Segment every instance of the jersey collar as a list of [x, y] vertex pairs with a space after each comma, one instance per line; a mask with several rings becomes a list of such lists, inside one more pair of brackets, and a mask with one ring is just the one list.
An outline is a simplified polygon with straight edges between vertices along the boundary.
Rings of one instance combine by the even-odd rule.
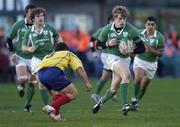
[[[145, 28], [141, 33], [145, 38], [145, 34], [147, 30]], [[154, 34], [149, 38], [152, 38], [157, 36], [157, 31], [155, 30]]]
[[111, 26], [111, 30], [115, 32], [116, 34], [120, 35], [124, 29], [126, 25], [126, 22], [125, 24], [121, 31], [118, 33], [116, 31], [114, 27], [115, 26], [115, 22], [113, 22]]
[[38, 34], [42, 34], [43, 31], [46, 25], [44, 23], [44, 25], [41, 31], [40, 32], [36, 31], [34, 24], [32, 27], [32, 30], [30, 31], [35, 32]]

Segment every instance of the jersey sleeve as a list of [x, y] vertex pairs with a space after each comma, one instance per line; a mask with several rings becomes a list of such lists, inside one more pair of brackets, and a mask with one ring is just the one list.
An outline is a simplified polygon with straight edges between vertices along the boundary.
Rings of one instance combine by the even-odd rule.
[[98, 40], [101, 42], [106, 42], [108, 39], [108, 34], [109, 32], [107, 26], [103, 28], [100, 33], [98, 37]]
[[9, 31], [8, 36], [8, 38], [13, 39], [16, 37], [18, 30], [18, 22], [17, 22], [15, 23], [14, 23]]
[[163, 50], [164, 49], [164, 45], [165, 39], [163, 35], [160, 35], [158, 39], [157, 49], [159, 50]]
[[30, 43], [32, 41], [29, 39], [30, 31], [31, 30], [29, 30], [25, 32], [22, 43], [23, 46], [32, 46], [34, 44]]
[[59, 33], [58, 32], [53, 26], [49, 25], [49, 27], [51, 31], [53, 34], [53, 38], [59, 37]]
[[69, 65], [75, 72], [77, 68], [82, 67], [83, 67], [81, 60], [74, 54], [72, 52], [70, 55], [70, 61]]
[[102, 30], [102, 28], [100, 28], [91, 36], [97, 40], [99, 35], [100, 35], [100, 34]]

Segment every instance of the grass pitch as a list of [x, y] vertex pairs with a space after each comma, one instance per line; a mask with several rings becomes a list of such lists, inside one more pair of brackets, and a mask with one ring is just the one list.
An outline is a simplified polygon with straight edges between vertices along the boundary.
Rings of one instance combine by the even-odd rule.
[[[82, 83], [75, 81], [75, 83], [79, 92], [79, 98], [66, 105], [61, 109], [62, 114], [67, 120], [63, 122], [54, 122], [49, 119], [47, 115], [43, 113], [41, 109], [43, 105], [39, 95], [39, 91], [37, 89], [32, 104], [32, 109], [33, 113], [28, 113], [23, 111], [24, 98], [20, 98], [17, 93], [15, 84], [0, 84], [0, 127], [180, 127], [180, 80], [174, 79], [161, 79], [152, 81], [147, 92], [143, 98], [140, 104], [140, 112], [129, 112], [127, 116], [123, 116], [120, 110], [121, 105], [120, 96], [118, 92], [118, 102], [114, 102], [110, 100], [103, 106], [97, 114], [92, 114], [91, 109], [94, 104], [90, 97], [91, 93], [85, 92]], [[132, 91], [132, 84], [129, 87], [129, 98], [131, 97]], [[103, 95], [108, 85], [108, 83], [102, 92]]]

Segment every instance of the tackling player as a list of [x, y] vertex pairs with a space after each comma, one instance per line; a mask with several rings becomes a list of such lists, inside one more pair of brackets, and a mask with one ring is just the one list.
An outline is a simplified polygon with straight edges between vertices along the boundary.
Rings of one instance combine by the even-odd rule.
[[56, 51], [51, 54], [46, 56], [42, 61], [38, 69], [38, 74], [39, 80], [50, 92], [52, 96], [52, 103], [43, 107], [43, 111], [49, 115], [52, 120], [57, 121], [62, 120], [62, 118], [60, 114], [60, 110], [61, 106], [77, 98], [78, 94], [77, 90], [74, 85], [65, 75], [64, 70], [68, 68], [71, 68], [78, 73], [80, 77], [84, 80], [87, 91], [89, 91], [93, 88], [88, 78], [86, 73], [80, 60], [76, 55], [69, 51], [67, 45], [64, 43], [58, 43], [56, 46], [55, 50]]

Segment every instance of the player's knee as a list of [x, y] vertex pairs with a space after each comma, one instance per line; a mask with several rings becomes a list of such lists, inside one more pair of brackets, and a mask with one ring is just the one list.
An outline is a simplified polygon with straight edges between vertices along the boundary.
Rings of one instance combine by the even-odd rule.
[[28, 76], [19, 76], [18, 78], [18, 82], [19, 84], [23, 84], [27, 83], [28, 79]]
[[135, 80], [135, 81], [137, 84], [141, 84], [142, 78], [142, 76], [140, 75], [138, 75]]
[[75, 94], [74, 99], [75, 99], [79, 96], [78, 92], [76, 93]]
[[71, 99], [73, 100], [77, 98], [79, 94], [78, 93], [77, 91], [73, 91], [71, 94]]
[[131, 78], [131, 77], [130, 73], [126, 72], [125, 72], [122, 77], [122, 81], [125, 82], [129, 82]]

